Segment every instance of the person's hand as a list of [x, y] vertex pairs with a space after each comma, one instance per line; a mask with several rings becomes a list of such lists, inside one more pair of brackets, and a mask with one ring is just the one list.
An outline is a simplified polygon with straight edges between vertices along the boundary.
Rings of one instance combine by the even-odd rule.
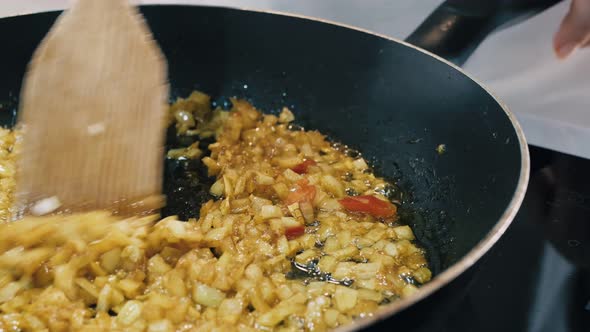
[[585, 47], [590, 45], [590, 0], [572, 0], [569, 12], [563, 20], [557, 33], [555, 34], [553, 43], [556, 55], [561, 59], [565, 58], [569, 55], [576, 49], [580, 47]]

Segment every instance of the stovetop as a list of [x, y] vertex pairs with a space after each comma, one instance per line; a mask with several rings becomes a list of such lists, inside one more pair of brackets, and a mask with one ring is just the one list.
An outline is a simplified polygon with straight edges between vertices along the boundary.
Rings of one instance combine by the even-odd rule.
[[441, 328], [440, 332], [488, 331], [501, 332], [590, 332], [590, 240], [590, 161], [541, 149], [531, 148], [532, 160], [531, 179], [528, 192], [519, 214], [507, 232], [488, 254], [472, 283], [465, 299]]
[[519, 219], [495, 250], [490, 255], [473, 283], [467, 296], [440, 332], [494, 331], [551, 332], [590, 332], [590, 291], [589, 286], [590, 274], [578, 269], [557, 252], [551, 245], [534, 238], [536, 234]]

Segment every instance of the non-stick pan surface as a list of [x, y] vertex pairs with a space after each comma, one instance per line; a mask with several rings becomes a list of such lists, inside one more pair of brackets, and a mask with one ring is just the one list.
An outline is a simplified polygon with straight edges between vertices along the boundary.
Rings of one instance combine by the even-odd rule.
[[[291, 107], [301, 125], [328, 134], [331, 138], [361, 151], [373, 164], [378, 174], [398, 181], [405, 192], [406, 219], [414, 228], [419, 241], [429, 249], [431, 264], [437, 276], [414, 297], [385, 306], [374, 317], [361, 321], [362, 325], [387, 317], [434, 293], [477, 261], [495, 242], [509, 225], [522, 200], [528, 177], [528, 150], [521, 131], [513, 116], [483, 87], [458, 69], [441, 59], [404, 43], [346, 27], [292, 16], [220, 8], [160, 5], [143, 7], [142, 11], [167, 58], [173, 97], [184, 96], [195, 88], [212, 95], [219, 104], [226, 103], [229, 96], [248, 98], [260, 109], [275, 112], [283, 106]], [[53, 12], [0, 19], [0, 44], [3, 50], [0, 65], [1, 124], [12, 125], [22, 78], [32, 53], [59, 13]]]

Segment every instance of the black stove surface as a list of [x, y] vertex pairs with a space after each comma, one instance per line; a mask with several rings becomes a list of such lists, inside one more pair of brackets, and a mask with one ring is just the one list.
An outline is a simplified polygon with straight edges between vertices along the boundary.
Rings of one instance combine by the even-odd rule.
[[[551, 245], [534, 243], [529, 229], [519, 220], [519, 225], [514, 225], [504, 239], [490, 255], [474, 281], [466, 298], [442, 328], [440, 332], [485, 331], [560, 332], [590, 332], [590, 293], [587, 285], [590, 275], [576, 268], [555, 250]], [[534, 245], [536, 248], [522, 248], [527, 245]]]
[[440, 332], [486, 331], [503, 332], [590, 332], [590, 254], [590, 161], [545, 150], [532, 148], [531, 152], [533, 163], [527, 196], [517, 217], [507, 232], [485, 257], [484, 263], [469, 287], [466, 297], [441, 328]]

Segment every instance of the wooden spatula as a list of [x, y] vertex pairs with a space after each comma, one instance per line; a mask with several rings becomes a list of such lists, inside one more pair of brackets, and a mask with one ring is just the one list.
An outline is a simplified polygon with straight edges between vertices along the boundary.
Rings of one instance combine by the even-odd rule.
[[152, 209], [146, 198], [159, 198], [162, 184], [162, 163], [166, 121], [166, 106], [168, 91], [165, 60], [138, 11], [125, 0], [78, 0], [71, 9], [61, 15], [34, 54], [22, 88], [19, 122], [23, 130], [23, 139], [19, 149], [15, 211], [19, 217], [24, 214], [46, 214], [57, 209], [73, 211], [99, 209], [130, 210], [137, 213]]

